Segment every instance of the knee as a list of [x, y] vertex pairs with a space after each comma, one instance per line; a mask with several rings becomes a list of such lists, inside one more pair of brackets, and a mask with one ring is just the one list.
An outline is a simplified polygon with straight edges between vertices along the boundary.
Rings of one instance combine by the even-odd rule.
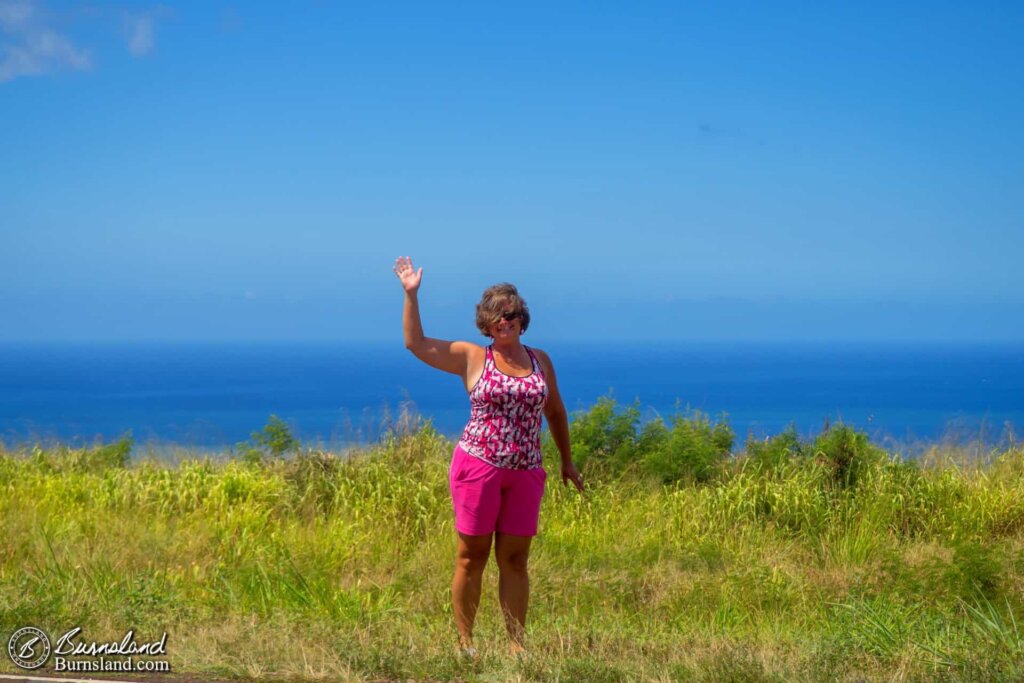
[[496, 556], [497, 563], [500, 571], [505, 572], [521, 573], [525, 574], [527, 572], [528, 560], [528, 553], [524, 552], [517, 552], [513, 553], [504, 553]]
[[481, 552], [471, 551], [461, 551], [457, 554], [456, 561], [457, 568], [471, 574], [482, 572], [487, 562], [489, 553], [488, 551]]

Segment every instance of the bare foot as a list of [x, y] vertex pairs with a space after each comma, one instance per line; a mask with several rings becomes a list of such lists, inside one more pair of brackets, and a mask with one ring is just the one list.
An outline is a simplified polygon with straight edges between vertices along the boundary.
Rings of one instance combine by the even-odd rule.
[[474, 646], [471, 638], [460, 638], [459, 655], [463, 658], [474, 661], [479, 658], [479, 652]]

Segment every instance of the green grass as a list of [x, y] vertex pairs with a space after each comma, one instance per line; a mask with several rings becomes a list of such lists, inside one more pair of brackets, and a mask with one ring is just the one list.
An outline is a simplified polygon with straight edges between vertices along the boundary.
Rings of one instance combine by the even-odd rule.
[[506, 655], [506, 638], [496, 599], [496, 566], [489, 565], [476, 633], [483, 658], [473, 664], [458, 660], [449, 591], [456, 543], [446, 473], [453, 445], [428, 426], [386, 436], [378, 445], [342, 457], [304, 448], [279, 430], [233, 459], [182, 459], [175, 463], [130, 460], [125, 440], [90, 449], [32, 448], [0, 451], [0, 642], [22, 625], [35, 625], [55, 634], [80, 625], [91, 639], [119, 638], [131, 627], [143, 638], [167, 632], [170, 661], [175, 672], [271, 680], [818, 681], [967, 681], [1024, 679], [1024, 448], [1010, 447], [969, 460], [936, 449], [916, 464], [884, 452], [850, 426], [836, 425], [812, 442], [801, 442], [791, 430], [766, 442], [747, 442], [737, 454], [729, 425], [700, 414], [677, 415], [667, 423], [640, 426], [636, 417], [605, 400], [573, 421], [573, 441], [591, 488], [583, 496], [561, 485], [552, 444], [545, 442], [550, 479], [531, 556], [530, 659], [519, 664]]

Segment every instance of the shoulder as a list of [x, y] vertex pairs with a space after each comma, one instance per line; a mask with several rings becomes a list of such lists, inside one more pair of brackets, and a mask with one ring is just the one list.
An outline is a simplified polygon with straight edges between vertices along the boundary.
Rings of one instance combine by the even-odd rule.
[[545, 373], [550, 374], [553, 370], [553, 364], [549, 355], [544, 351], [536, 347], [527, 347], [533, 352]]

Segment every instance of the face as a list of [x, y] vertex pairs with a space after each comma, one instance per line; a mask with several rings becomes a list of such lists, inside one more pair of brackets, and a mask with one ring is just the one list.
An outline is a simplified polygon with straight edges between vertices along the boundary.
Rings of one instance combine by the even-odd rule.
[[521, 317], [512, 307], [506, 307], [502, 317], [497, 323], [491, 325], [490, 330], [491, 336], [496, 340], [505, 340], [517, 338], [521, 333]]

